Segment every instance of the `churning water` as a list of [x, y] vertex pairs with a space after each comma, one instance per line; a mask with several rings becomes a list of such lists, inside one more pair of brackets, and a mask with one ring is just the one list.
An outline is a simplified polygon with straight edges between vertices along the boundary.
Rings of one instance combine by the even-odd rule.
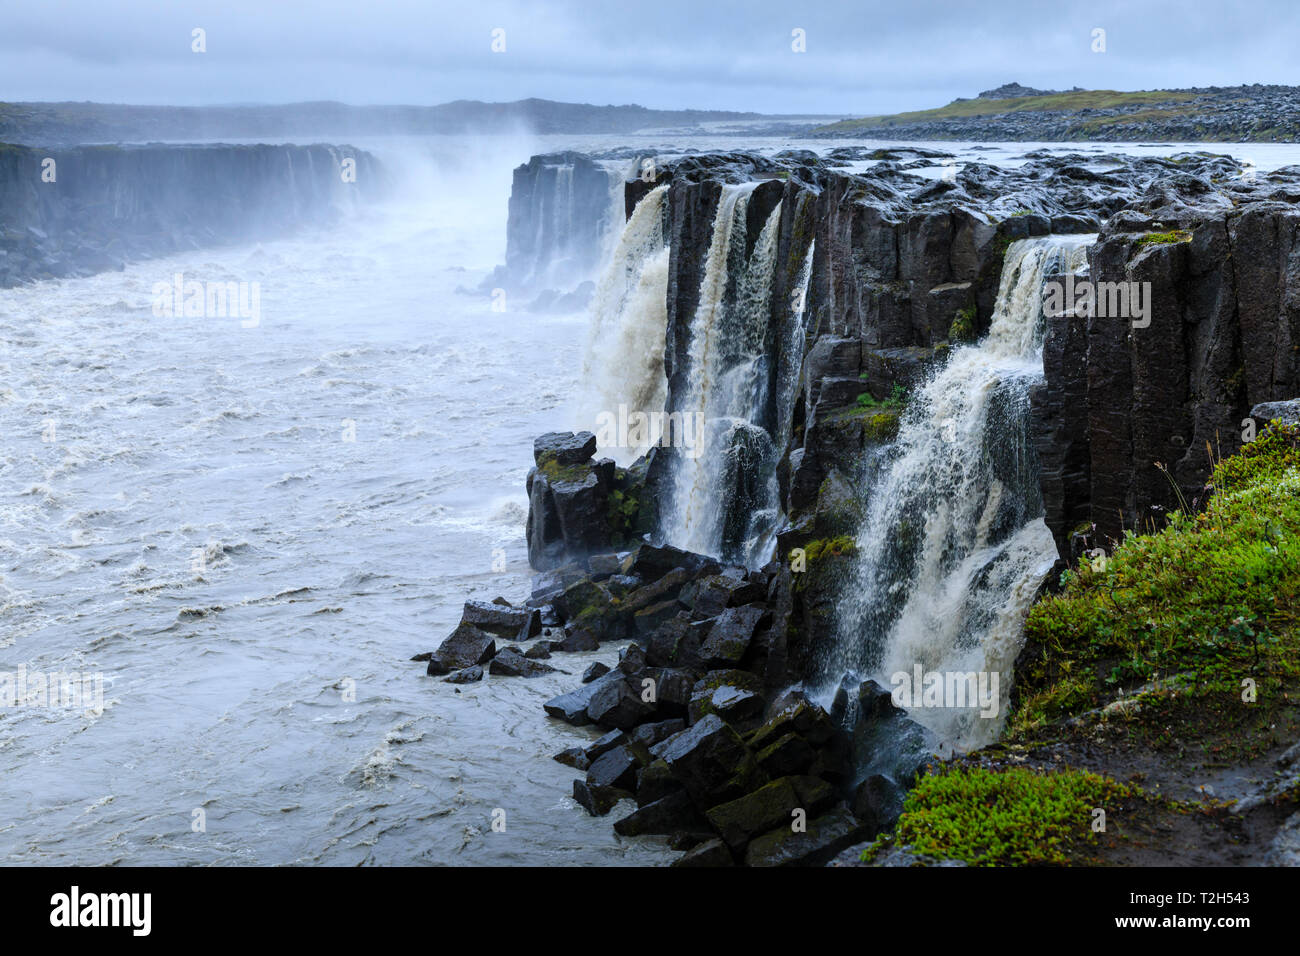
[[[135, 264], [120, 272], [0, 292], [0, 671], [103, 673], [105, 710], [19, 707], [0, 713], [0, 855], [10, 863], [619, 863], [664, 861], [671, 855], [656, 840], [623, 840], [569, 799], [573, 772], [549, 757], [592, 736], [544, 717], [541, 702], [571, 687], [591, 658], [613, 659], [614, 649], [551, 661], [565, 671], [530, 680], [494, 679], [460, 688], [428, 678], [409, 656], [434, 647], [454, 626], [464, 599], [527, 594], [523, 483], [534, 435], [565, 425], [586, 318], [493, 311], [488, 297], [462, 295], [502, 259], [510, 167], [528, 156], [527, 146], [504, 159], [452, 153], [436, 158], [378, 155], [407, 177], [394, 205], [365, 211], [328, 233]], [[179, 272], [189, 278], [260, 283], [261, 324], [245, 329], [237, 318], [155, 318], [152, 290]], [[506, 833], [490, 830], [495, 808], [506, 810]]]

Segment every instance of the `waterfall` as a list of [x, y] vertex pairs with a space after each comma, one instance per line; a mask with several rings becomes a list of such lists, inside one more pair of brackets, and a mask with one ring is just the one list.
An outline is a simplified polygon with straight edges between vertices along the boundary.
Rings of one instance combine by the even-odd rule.
[[[601, 435], [597, 420], [602, 413], [617, 416], [620, 405], [647, 415], [664, 410], [667, 387], [664, 369], [669, 249], [664, 236], [663, 217], [667, 185], [657, 187], [640, 200], [624, 227], [593, 296], [583, 370], [584, 395], [579, 426]], [[660, 436], [651, 432], [635, 444], [603, 446], [601, 451], [623, 466], [631, 463]]]
[[705, 426], [702, 447], [675, 453], [671, 500], [662, 531], [670, 543], [745, 564], [761, 563], [770, 553], [774, 531], [780, 515], [774, 468], [779, 449], [770, 431], [774, 363], [769, 346], [771, 301], [781, 209], [780, 203], [770, 212], [748, 258], [745, 223], [749, 199], [756, 183], [724, 186], [716, 215], [697, 307], [690, 326], [688, 389], [675, 410]]
[[911, 396], [900, 421], [899, 437], [869, 489], [865, 520], [857, 535], [855, 579], [839, 610], [838, 641], [822, 664], [824, 686], [833, 686], [846, 670], [877, 679], [890, 690], [901, 685], [894, 675], [986, 675], [988, 689], [997, 680], [997, 712], [983, 714], [978, 706], [953, 706], [958, 696], [910, 701], [909, 714], [959, 750], [992, 742], [1006, 712], [1013, 663], [1020, 647], [1023, 619], [1038, 587], [1057, 555], [1044, 520], [1037, 463], [1029, 433], [1029, 388], [1042, 378], [1042, 289], [1046, 276], [1083, 270], [1091, 237], [1049, 237], [1013, 242], [1007, 251], [994, 315], [987, 335], [979, 344], [955, 348], [947, 364]]

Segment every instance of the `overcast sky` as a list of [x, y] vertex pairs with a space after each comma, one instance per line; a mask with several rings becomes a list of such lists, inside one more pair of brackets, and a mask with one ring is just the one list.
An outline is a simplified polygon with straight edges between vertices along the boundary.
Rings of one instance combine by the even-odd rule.
[[[351, 103], [434, 104], [460, 98], [503, 101], [535, 96], [564, 101], [802, 113], [869, 114], [935, 106], [1012, 80], [1042, 88], [1144, 89], [1249, 83], [1297, 83], [1300, 6], [1295, 0], [1252, 0], [1248, 3], [1147, 0], [1036, 0], [933, 0], [776, 2], [772, 0], [465, 0], [361, 0], [177, 2], [173, 0], [48, 0], [32, 3], [4, 0], [0, 4], [0, 100], [81, 100], [153, 104], [199, 104], [335, 100]], [[191, 52], [191, 30], [205, 29], [207, 52]], [[505, 30], [505, 53], [492, 53], [492, 30]], [[792, 30], [804, 30], [806, 53], [792, 51]], [[1093, 53], [1093, 30], [1105, 29], [1105, 52]]]

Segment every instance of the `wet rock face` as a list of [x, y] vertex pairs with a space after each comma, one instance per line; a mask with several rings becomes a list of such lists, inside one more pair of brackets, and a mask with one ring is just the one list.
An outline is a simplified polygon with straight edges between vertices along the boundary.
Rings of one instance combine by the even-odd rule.
[[[0, 145], [0, 288], [34, 280], [84, 275], [123, 267], [125, 262], [204, 246], [264, 239], [285, 234], [303, 225], [330, 225], [348, 205], [379, 196], [386, 187], [384, 171], [370, 154], [348, 146], [218, 145], [81, 146], [51, 149]], [[355, 181], [344, 181], [344, 160], [351, 160]]]
[[526, 530], [530, 565], [537, 570], [548, 570], [629, 544], [645, 531], [654, 511], [654, 502], [645, 492], [648, 458], [627, 469], [617, 467], [611, 458], [592, 460], [596, 450], [596, 437], [591, 432], [552, 433], [538, 437], [534, 444], [535, 467], [527, 474], [526, 487], [530, 502]]
[[1166, 512], [1204, 499], [1211, 458], [1235, 454], [1254, 433], [1250, 420], [1262, 403], [1281, 403], [1300, 395], [1300, 329], [1296, 322], [1296, 297], [1300, 292], [1300, 208], [1277, 198], [1296, 194], [1297, 175], [1283, 170], [1255, 183], [1231, 180], [1203, 203], [1205, 179], [1191, 185], [1181, 178], [1167, 187], [1149, 190], [1141, 204], [1108, 222], [1089, 256], [1094, 283], [1138, 283], [1148, 296], [1149, 317], [1069, 316], [1051, 319], [1044, 348], [1045, 385], [1034, 395], [1036, 443], [1040, 455], [1047, 520], [1063, 558], [1071, 559], [1086, 536], [1088, 546], [1106, 546], [1128, 529], [1157, 526]]
[[610, 220], [619, 213], [612, 189], [611, 170], [586, 155], [570, 151], [536, 156], [514, 170], [508, 213], [506, 271], [500, 278], [513, 288], [525, 289], [568, 287], [589, 276], [600, 266], [605, 236], [619, 224]]
[[[893, 747], [887, 730], [908, 724], [904, 716], [888, 714], [875, 721], [875, 738], [831, 715], [797, 691], [777, 692], [798, 678], [783, 655], [791, 608], [776, 585], [779, 565], [752, 572], [675, 548], [646, 544], [626, 555], [596, 555], [540, 575], [531, 601], [541, 619], [559, 619], [566, 628], [581, 620], [595, 646], [610, 640], [624, 641], [615, 668], [587, 671], [573, 689], [544, 703], [545, 714], [576, 726], [594, 725], [607, 732], [586, 746], [566, 749], [554, 758], [582, 775], [573, 781], [573, 799], [591, 815], [608, 815], [623, 801], [635, 801], [637, 809], [617, 819], [613, 828], [623, 836], [661, 834], [687, 853], [678, 865], [820, 865], [849, 845], [875, 835], [919, 769]], [[499, 602], [466, 604], [466, 618], [484, 624], [517, 625], [527, 635], [529, 618]], [[854, 750], [877, 763], [883, 784], [875, 801], [859, 794], [849, 763]], [[530, 676], [517, 647], [506, 647], [477, 669], [498, 677]], [[608, 584], [617, 578], [627, 582], [620, 599], [613, 599]], [[555, 647], [550, 663], [562, 665], [563, 646]], [[467, 629], [487, 637], [477, 626], [463, 622], [458, 634]]]

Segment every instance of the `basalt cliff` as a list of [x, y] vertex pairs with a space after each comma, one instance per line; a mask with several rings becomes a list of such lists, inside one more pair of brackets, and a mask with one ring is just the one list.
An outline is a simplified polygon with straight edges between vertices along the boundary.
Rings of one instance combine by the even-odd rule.
[[[552, 654], [619, 642], [618, 664], [589, 670], [581, 687], [546, 704], [550, 717], [607, 733], [556, 758], [580, 770], [573, 797], [595, 815], [635, 800], [614, 826], [624, 835], [661, 834], [685, 852], [681, 865], [856, 862], [864, 843], [906, 825], [905, 794], [947, 763], [987, 774], [1005, 745], [975, 720], [934, 719], [881, 684], [890, 667], [981, 664], [1006, 678], [985, 713], [1030, 712], [1016, 677], [1033, 672], [1032, 691], [1060, 646], [1026, 642], [1021, 627], [1029, 602], [1112, 556], [1122, 565], [1131, 534], [1162, 535], [1170, 513], [1206, 508], [1221, 461], [1283, 443], [1300, 394], [1300, 315], [1294, 302], [1300, 169], [1256, 174], [1226, 157], [1198, 153], [1149, 159], [1030, 153], [1017, 169], [971, 164], [945, 172], [941, 153], [845, 148], [814, 152], [624, 157], [622, 240], [604, 245], [607, 268], [593, 299], [594, 342], [620, 343], [590, 359], [620, 368], [628, 402], [668, 417], [667, 439], [637, 437], [616, 448], [587, 431], [540, 436], [529, 478], [528, 555], [539, 575], [528, 599], [467, 606], [460, 628], [423, 660], [449, 682], [535, 674]], [[514, 192], [548, 219], [511, 215], [512, 271], [531, 274], [557, 216], [554, 183], [573, 183], [583, 159], [554, 155], [517, 169]], [[1037, 737], [1009, 762], [1117, 770], [1093, 739], [1049, 752]], [[1239, 805], [1257, 810], [1252, 840], [1283, 840], [1287, 802], [1272, 780]], [[1093, 285], [1094, 305], [1044, 308], [1044, 288]], [[1121, 787], [1136, 828], [1168, 810]], [[1167, 690], [1118, 670], [1120, 694]], [[916, 847], [901, 845], [880, 859], [902, 865], [923, 859]], [[1234, 816], [1208, 842], [1231, 843], [1243, 824]], [[600, 339], [602, 323], [639, 333]], [[1286, 747], [1273, 738], [1259, 752], [1271, 760]], [[590, 188], [572, 215], [594, 207]]]

